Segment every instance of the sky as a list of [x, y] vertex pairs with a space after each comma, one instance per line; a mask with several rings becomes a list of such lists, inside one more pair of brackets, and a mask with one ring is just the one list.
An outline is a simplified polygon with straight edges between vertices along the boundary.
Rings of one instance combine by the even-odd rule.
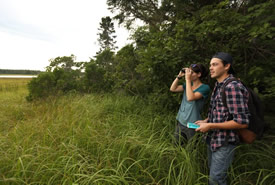
[[[98, 29], [102, 17], [109, 16], [115, 16], [107, 9], [106, 0], [18, 0], [0, 0], [0, 69], [17, 69], [40, 70], [45, 70], [45, 67], [49, 65], [49, 60], [58, 57], [69, 56], [73, 53], [76, 57], [76, 61], [88, 61], [95, 56], [97, 51], [99, 51], [98, 38]], [[124, 28], [115, 22], [115, 26], [117, 46], [120, 48], [130, 43], [129, 36], [129, 32]]]

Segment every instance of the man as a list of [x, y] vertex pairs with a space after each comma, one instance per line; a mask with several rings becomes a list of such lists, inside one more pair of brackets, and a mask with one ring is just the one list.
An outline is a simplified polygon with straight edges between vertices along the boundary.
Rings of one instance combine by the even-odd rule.
[[210, 185], [226, 185], [227, 170], [233, 160], [235, 147], [239, 142], [239, 138], [236, 132], [237, 129], [247, 128], [249, 121], [248, 98], [249, 94], [245, 87], [240, 82], [234, 81], [230, 82], [225, 88], [227, 107], [222, 103], [222, 96], [221, 92], [223, 84], [228, 80], [233, 77], [234, 72], [233, 67], [233, 60], [230, 54], [222, 52], [218, 52], [213, 56], [210, 62], [210, 72], [211, 78], [215, 78], [217, 81], [213, 90], [207, 119], [195, 122], [201, 126], [195, 130], [197, 131], [207, 133], [206, 140], [208, 148], [208, 162], [210, 170], [209, 178], [210, 180]]

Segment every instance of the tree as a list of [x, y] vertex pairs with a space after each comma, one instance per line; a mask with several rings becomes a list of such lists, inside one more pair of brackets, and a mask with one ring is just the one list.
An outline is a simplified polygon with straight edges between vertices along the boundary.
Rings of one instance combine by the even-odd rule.
[[113, 18], [119, 20], [119, 24], [124, 23], [129, 28], [131, 24], [135, 19], [139, 19], [143, 21], [147, 24], [152, 25], [154, 28], [160, 21], [158, 20], [163, 20], [162, 16], [164, 15], [157, 11], [159, 11], [158, 4], [158, 0], [107, 0], [107, 4], [112, 13], [117, 12], [119, 13]]
[[122, 89], [126, 91], [128, 94], [135, 95], [140, 95], [145, 94], [144, 90], [147, 90], [144, 87], [143, 81], [141, 76], [136, 70], [137, 65], [138, 67], [139, 61], [133, 45], [127, 45], [120, 49], [117, 53], [115, 57], [114, 64], [115, 69], [113, 74], [112, 72], [112, 79], [113, 79], [115, 83], [115, 87], [120, 90]]
[[95, 62], [98, 66], [98, 67], [103, 68], [107, 71], [111, 72], [113, 66], [113, 62], [115, 53], [109, 49], [106, 49], [102, 51], [95, 56], [96, 59]]
[[46, 67], [46, 71], [52, 71], [57, 68], [61, 68], [65, 70], [65, 71], [69, 71], [73, 70], [73, 67], [80, 70], [81, 69], [83, 69], [83, 66], [84, 62], [75, 62], [76, 58], [72, 53], [71, 56], [55, 57], [57, 58], [51, 59], [49, 60], [50, 64], [50, 65]]
[[174, 26], [178, 20], [184, 18], [189, 17], [195, 14], [195, 12], [204, 6], [212, 4], [217, 4], [220, 0], [198, 0], [194, 1], [186, 0], [107, 0], [107, 4], [109, 9], [112, 13], [116, 13], [113, 19], [119, 20], [119, 24], [124, 24], [129, 30], [132, 23], [137, 19], [141, 20], [147, 25], [148, 25], [150, 30], [160, 30], [160, 26], [164, 24], [165, 25], [169, 24], [170, 26]]
[[[208, 65], [211, 57], [216, 51], [226, 51], [231, 53], [234, 57], [234, 67], [242, 80], [246, 82], [248, 86], [258, 89], [259, 93], [270, 99], [274, 96], [274, 63], [275, 59], [274, 36], [274, 16], [271, 15], [274, 8], [274, 1], [267, 1], [263, 3], [254, 4], [252, 3], [235, 5], [230, 1], [223, 1], [220, 3], [211, 2], [210, 5], [201, 4], [202, 8], [196, 10], [196, 6], [193, 7], [194, 12], [188, 17], [178, 19], [174, 26], [166, 26], [163, 24], [160, 30], [152, 30], [149, 25], [137, 29], [132, 38], [135, 42], [135, 55], [139, 62], [134, 70], [142, 76], [143, 89], [137, 89], [137, 91], [146, 89], [147, 95], [152, 96], [152, 100], [161, 101], [165, 104], [170, 103], [169, 88], [171, 81], [180, 68], [198, 62]], [[213, 85], [213, 80], [210, 84]]]
[[106, 84], [105, 80], [104, 75], [106, 71], [102, 68], [97, 65], [93, 59], [90, 59], [92, 60], [88, 63], [87, 64], [85, 68], [85, 76], [84, 78], [85, 88], [87, 92], [98, 92], [105, 91], [106, 87]]
[[75, 55], [58, 57], [50, 60], [50, 65], [46, 67], [46, 71], [39, 74], [37, 78], [33, 78], [28, 84], [29, 94], [27, 97], [27, 100], [33, 100], [41, 98], [45, 98], [49, 96], [54, 95], [66, 93], [72, 91], [84, 91], [83, 86], [82, 75], [81, 70], [83, 67], [84, 62], [75, 62]]
[[98, 41], [101, 48], [100, 49], [99, 53], [107, 49], [111, 50], [115, 50], [117, 47], [115, 46], [116, 42], [115, 40], [116, 36], [114, 35], [115, 33], [114, 24], [109, 16], [105, 17], [104, 16], [101, 20], [100, 27], [98, 30], [101, 32], [97, 34], [99, 35]]

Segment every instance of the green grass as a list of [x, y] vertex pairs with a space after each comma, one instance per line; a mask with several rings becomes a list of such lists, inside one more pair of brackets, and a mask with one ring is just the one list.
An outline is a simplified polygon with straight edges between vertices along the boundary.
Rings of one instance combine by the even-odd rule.
[[26, 89], [26, 84], [32, 79], [22, 78], [1, 78], [1, 74], [0, 76], [0, 92], [3, 91], [1, 92], [17, 91], [21, 89]]
[[[200, 138], [195, 142], [191, 142], [182, 147], [178, 147], [173, 144], [173, 134], [176, 114], [159, 112], [152, 106], [135, 97], [119, 96], [110, 94], [100, 95], [93, 94], [87, 95], [71, 94], [57, 98], [51, 97], [46, 100], [29, 103], [24, 100], [28, 92], [23, 86], [19, 85], [17, 91], [4, 90], [0, 92], [0, 184], [99, 184], [149, 184], [184, 185], [207, 184], [208, 176], [205, 144]], [[273, 136], [266, 136], [269, 144], [259, 141], [252, 145], [242, 145], [238, 149], [234, 164], [230, 170], [229, 177], [230, 184], [267, 184], [274, 184], [275, 175], [274, 170], [275, 163], [274, 148]]]

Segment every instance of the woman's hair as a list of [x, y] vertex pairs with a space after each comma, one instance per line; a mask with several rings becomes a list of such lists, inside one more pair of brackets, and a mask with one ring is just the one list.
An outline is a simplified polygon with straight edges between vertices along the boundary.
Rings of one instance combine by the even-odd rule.
[[208, 70], [204, 65], [200, 64], [191, 64], [190, 67], [192, 70], [193, 71], [196, 73], [200, 73], [199, 72], [201, 73], [200, 79], [201, 79], [207, 76], [209, 72]]

